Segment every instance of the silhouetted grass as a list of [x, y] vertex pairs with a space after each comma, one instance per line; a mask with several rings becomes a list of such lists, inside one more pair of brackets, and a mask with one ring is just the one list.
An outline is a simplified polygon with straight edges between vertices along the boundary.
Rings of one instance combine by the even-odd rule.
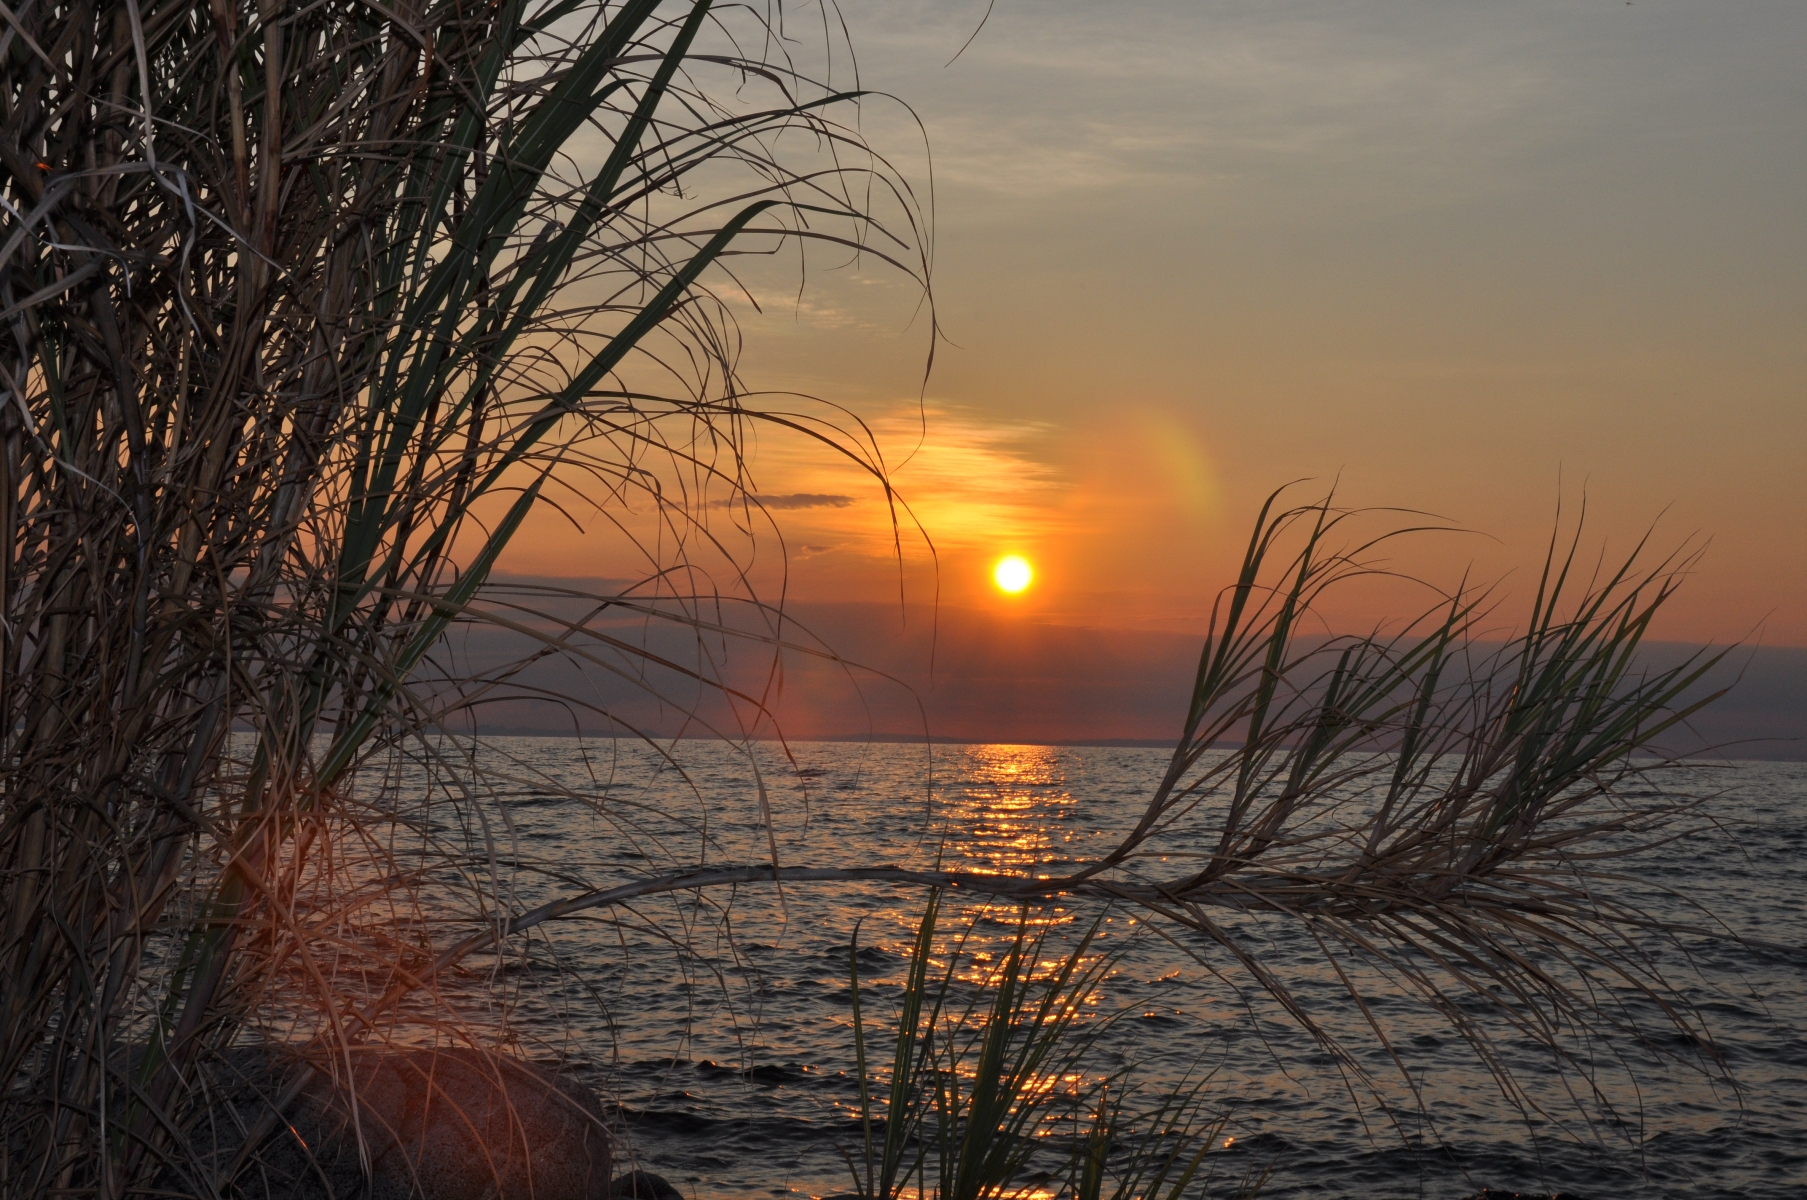
[[[870, 461], [831, 421], [762, 410], [738, 394], [732, 312], [704, 286], [730, 251], [825, 240], [878, 257], [917, 253], [873, 219], [886, 202], [914, 237], [914, 199], [836, 114], [858, 96], [810, 81], [760, 11], [699, 3], [423, 0], [277, 5], [231, 0], [46, 0], [13, 7], [0, 30], [3, 221], [0, 445], [4, 650], [0, 666], [0, 1190], [121, 1196], [150, 1183], [208, 1196], [229, 1182], [186, 1138], [202, 1099], [195, 1065], [229, 1044], [259, 1006], [314, 1012], [329, 1042], [369, 1032], [343, 1004], [342, 979], [385, 971], [412, 979], [415, 886], [391, 851], [385, 757], [443, 727], [496, 681], [435, 676], [429, 656], [454, 620], [474, 619], [489, 571], [531, 510], [587, 494], [605, 520], [636, 506], [649, 514], [644, 595], [677, 597], [665, 616], [691, 620], [712, 585], [683, 571], [710, 543], [708, 495], [745, 495], [741, 447], [749, 421], [777, 419]], [[225, 752], [234, 729], [250, 738], [242, 760]], [[148, 1045], [124, 1071], [126, 1043]]]
[[[862, 1143], [848, 1159], [857, 1193], [880, 1200], [931, 1193], [945, 1200], [989, 1200], [1051, 1188], [1080, 1200], [1177, 1199], [1215, 1174], [1205, 1160], [1224, 1121], [1209, 1109], [1208, 1075], [1147, 1101], [1127, 1067], [1101, 1074], [1092, 1063], [1097, 1042], [1118, 1014], [1089, 1013], [1099, 987], [1116, 963], [1113, 955], [1092, 950], [1100, 919], [1062, 955], [1049, 946], [1050, 922], [1031, 929], [1029, 908], [1021, 909], [1015, 935], [994, 966], [993, 955], [968, 952], [969, 924], [935, 961], [941, 891], [933, 887], [920, 922], [901, 994], [889, 1064], [871, 1062], [855, 940], [849, 960]], [[883, 1095], [882, 1119], [875, 1119], [874, 1100]]]
[[[284, 1023], [326, 1072], [407, 1022], [459, 1033], [435, 992], [442, 972], [547, 922], [650, 895], [764, 881], [872, 880], [1026, 904], [1071, 895], [1138, 907], [1207, 963], [1239, 964], [1324, 1043], [1355, 1086], [1373, 1081], [1221, 914], [1268, 913], [1308, 926], [1333, 970], [1361, 959], [1417, 990], [1461, 1031], [1523, 1104], [1469, 1000], [1565, 1055], [1568, 1032], [1628, 1026], [1606, 997], [1628, 987], [1686, 1031], [1699, 1025], [1629, 935], [1662, 930], [1641, 912], [1602, 900], [1592, 881], [1640, 844], [1675, 835], [1690, 807], [1645, 783], [1669, 763], [1639, 754], [1695, 706], [1680, 700], [1710, 662], [1640, 673], [1638, 647], [1685, 563], [1632, 561], [1582, 579], [1575, 543], [1554, 547], [1525, 623], [1501, 645], [1484, 595], [1461, 589], [1404, 635], [1300, 641], [1302, 622], [1328, 588], [1373, 569], [1332, 503], [1261, 511], [1241, 572], [1217, 606], [1170, 767], [1131, 831], [1108, 853], [1058, 876], [777, 861], [655, 870], [639, 881], [522, 908], [502, 882], [506, 822], [489, 823], [475, 747], [440, 735], [510, 682], [512, 667], [462, 675], [433, 657], [454, 621], [491, 621], [531, 635], [539, 648], [643, 681], [648, 651], [603, 620], [619, 612], [686, 623], [700, 634], [697, 661], [653, 664], [700, 687], [713, 686], [710, 604], [724, 591], [755, 600], [742, 562], [706, 519], [716, 499], [750, 499], [742, 448], [754, 422], [776, 423], [870, 469], [890, 500], [879, 455], [854, 419], [757, 406], [737, 388], [732, 311], [709, 291], [733, 252], [824, 240], [925, 275], [917, 204], [903, 181], [833, 114], [858, 94], [810, 81], [770, 13], [648, 1], [251, 5], [240, 0], [42, 0], [14, 6], [0, 33], [0, 229], [0, 472], [0, 604], [0, 1188], [13, 1195], [222, 1194], [251, 1149], [223, 1161], [191, 1135], [212, 1113], [203, 1067], [249, 1033]], [[1078, 958], [1038, 980], [1022, 937], [1001, 972], [956, 1013], [921, 951], [893, 1061], [886, 1141], [867, 1150], [860, 1186], [888, 1200], [910, 1180], [964, 1200], [1004, 1191], [1050, 1068], [1084, 1052], [1086, 1033], [1064, 1016], [1092, 969]], [[583, 501], [606, 522], [645, 512], [640, 579], [570, 619], [484, 584], [530, 511]], [[1067, 1178], [1079, 1196], [1179, 1195], [1193, 1167], [1160, 1149], [1208, 1127], [1189, 1096], [1155, 1103], [1147, 1152], [1106, 1170], [1095, 1153], [1125, 1121], [1121, 1091], [1091, 1094]], [[891, 1128], [925, 1130], [934, 1164], [890, 1143]]]

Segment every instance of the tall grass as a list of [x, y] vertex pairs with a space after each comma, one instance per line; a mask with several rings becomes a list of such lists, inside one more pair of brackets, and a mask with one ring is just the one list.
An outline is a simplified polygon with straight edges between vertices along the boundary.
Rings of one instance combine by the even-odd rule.
[[1116, 965], [1115, 955], [1092, 950], [1101, 918], [1064, 953], [1056, 953], [1045, 918], [1032, 933], [1029, 907], [1019, 909], [1017, 928], [999, 960], [968, 949], [969, 924], [936, 959], [942, 893], [931, 888], [898, 1000], [890, 1060], [881, 1065], [872, 1051], [860, 980], [857, 930], [849, 958], [861, 1143], [848, 1160], [857, 1194], [879, 1200], [933, 1194], [945, 1200], [986, 1200], [1035, 1191], [1026, 1178], [1079, 1200], [1178, 1200], [1196, 1183], [1209, 1182], [1216, 1164], [1205, 1160], [1225, 1122], [1211, 1110], [1207, 1074], [1143, 1104], [1130, 1066], [1100, 1073], [1095, 1063], [1098, 1042], [1118, 1014], [1095, 1014], [1100, 987]]
[[[27, 0], [2, 27], [0, 310], [0, 519], [8, 539], [0, 570], [5, 625], [0, 680], [0, 1191], [121, 1196], [153, 1180], [201, 1196], [227, 1185], [190, 1143], [201, 1059], [232, 1041], [248, 1009], [286, 966], [316, 985], [313, 1002], [341, 1038], [358, 1034], [318, 961], [306, 881], [325, 858], [370, 855], [351, 908], [382, 902], [383, 836], [327, 843], [349, 812], [360, 764], [474, 703], [473, 689], [425, 684], [428, 655], [469, 607], [530, 510], [579, 494], [607, 515], [637, 505], [650, 514], [643, 543], [652, 590], [709, 538], [705, 496], [743, 493], [746, 423], [770, 416], [738, 393], [733, 312], [707, 285], [730, 280], [726, 255], [825, 240], [923, 272], [912, 195], [837, 114], [858, 97], [807, 75], [775, 11], [646, 0], [416, 0], [282, 5], [231, 0]], [[252, 739], [247, 758], [229, 770], [222, 752], [235, 729]], [[831, 422], [804, 430], [859, 455]], [[888, 204], [904, 240], [889, 235], [872, 214]]]
[[[1648, 946], [1675, 929], [1611, 895], [1640, 850], [1703, 830], [1699, 799], [1663, 785], [1664, 773], [1689, 765], [1663, 749], [1691, 714], [1717, 697], [1700, 686], [1720, 656], [1706, 652], [1665, 669], [1647, 669], [1640, 653], [1647, 630], [1693, 561], [1685, 555], [1647, 561], [1644, 545], [1621, 561], [1583, 560], [1579, 528], [1553, 540], [1526, 613], [1516, 623], [1487, 589], [1460, 587], [1403, 630], [1325, 639], [1312, 619], [1326, 595], [1384, 568], [1382, 539], [1348, 539], [1361, 515], [1325, 502], [1285, 508], [1276, 496], [1261, 512], [1237, 578], [1218, 598], [1169, 766], [1123, 835], [1105, 851], [1056, 874], [838, 862], [722, 864], [571, 893], [475, 931], [438, 953], [433, 972], [548, 923], [656, 895], [772, 881], [787, 886], [849, 880], [917, 887], [1009, 905], [1077, 897], [1135, 907], [1211, 972], [1249, 977], [1319, 1042], [1351, 1087], [1385, 1105], [1388, 1087], [1367, 1051], [1377, 1043], [1412, 1088], [1410, 1065], [1368, 1000], [1375, 974], [1417, 996], [1465, 1038], [1514, 1104], [1567, 1125], [1574, 1111], [1554, 1111], [1513, 1075], [1504, 1037], [1544, 1046], [1585, 1104], [1614, 1105], [1599, 1082], [1598, 1055], [1669, 1042], [1711, 1075], [1723, 1071], [1699, 1015], [1683, 1001]], [[1339, 1012], [1314, 1011], [1265, 957], [1264, 938], [1248, 917], [1292, 921], [1309, 932], [1349, 999]], [[890, 1142], [860, 1184], [872, 1196], [892, 1193], [908, 1164]], [[908, 1086], [888, 1098], [885, 1121], [917, 1122], [933, 1101]], [[897, 1060], [890, 1078], [935, 1086], [919, 1060]], [[416, 985], [400, 982], [380, 1006], [397, 1004]], [[1363, 1033], [1351, 1044], [1347, 1016]]]
[[[1471, 997], [1562, 1053], [1565, 1030], [1623, 1023], [1598, 997], [1630, 986], [1676, 1025], [1697, 1025], [1625, 934], [1650, 928], [1644, 914], [1600, 900], [1590, 881], [1639, 842], [1672, 835], [1687, 809], [1633, 786], [1666, 764], [1644, 752], [1687, 712], [1707, 661], [1641, 674], [1638, 646], [1685, 564], [1669, 560], [1584, 573], [1574, 544], [1556, 547], [1529, 614], [1503, 641], [1485, 595], [1460, 590], [1405, 634], [1323, 641], [1299, 636], [1323, 593], [1371, 568], [1332, 503], [1262, 510], [1239, 577], [1218, 603], [1168, 772], [1118, 846], [1058, 877], [776, 859], [662, 873], [523, 909], [501, 882], [502, 834], [448, 796], [468, 781], [433, 738], [510, 674], [447, 675], [433, 657], [454, 621], [508, 622], [524, 602], [487, 586], [498, 559], [535, 507], [583, 505], [640, 538], [643, 583], [535, 634], [542, 648], [632, 675], [649, 652], [606, 624], [613, 611], [677, 617], [705, 632], [712, 590], [748, 590], [746, 566], [708, 521], [712, 498], [749, 496], [743, 448], [755, 422], [777, 423], [884, 473], [858, 426], [755, 404], [736, 384], [731, 255], [824, 243], [927, 274], [916, 198], [839, 114], [859, 98], [796, 64], [779, 11], [648, 0], [251, 4], [236, 0], [27, 0], [0, 27], [0, 317], [0, 517], [9, 539], [0, 569], [0, 1189], [10, 1194], [224, 1193], [243, 1157], [204, 1151], [206, 1064], [271, 1009], [300, 1014], [320, 1061], [375, 1035], [461, 961], [549, 922], [661, 892], [857, 879], [1027, 902], [1077, 895], [1140, 907], [1209, 964], [1239, 963], [1324, 1041], [1355, 1081], [1368, 1070], [1289, 991], [1223, 913], [1263, 912], [1307, 925], [1334, 967], [1361, 958], [1416, 988], [1490, 1056]], [[1022, 981], [1028, 946], [964, 1018], [994, 1090], [952, 1090], [929, 1022], [897, 1040], [895, 1116], [933, 1124], [940, 1146], [992, 1131], [934, 1168], [935, 1187], [965, 1200], [997, 1194], [1032, 1081], [1075, 1035], [1056, 1013], [1084, 967], [1050, 989]], [[878, 1197], [931, 1174], [888, 1143], [870, 1154], [861, 1187]], [[708, 659], [654, 666], [708, 686]], [[424, 782], [394, 772], [404, 749], [437, 772]], [[1074, 1188], [1098, 1196], [1104, 1176], [1074, 1159]]]

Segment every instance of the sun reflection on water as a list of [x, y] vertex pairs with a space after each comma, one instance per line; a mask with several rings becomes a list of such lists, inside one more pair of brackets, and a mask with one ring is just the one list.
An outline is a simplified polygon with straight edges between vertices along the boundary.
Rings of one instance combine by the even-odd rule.
[[[1058, 747], [990, 744], [966, 746], [954, 777], [961, 783], [942, 795], [946, 861], [965, 870], [1029, 876], [1055, 873], [1072, 858], [1078, 805], [1066, 755]], [[1076, 920], [1072, 907], [1060, 903], [1024, 907], [1012, 901], [987, 901], [974, 898], [961, 905], [961, 917], [947, 926], [969, 929], [957, 973], [964, 983], [983, 988], [995, 987], [1009, 951], [1009, 944], [1020, 925], [1028, 939]], [[1045, 953], [1027, 965], [1029, 979], [1041, 981], [1058, 968], [1070, 946], [1050, 942]], [[951, 944], [937, 951], [955, 952]]]
[[1067, 776], [1067, 765], [1060, 749], [1046, 746], [982, 745], [967, 748], [963, 784], [946, 797], [946, 814], [953, 845], [968, 861], [968, 866], [982, 866], [1010, 873], [1038, 873], [1069, 859], [1076, 800]]

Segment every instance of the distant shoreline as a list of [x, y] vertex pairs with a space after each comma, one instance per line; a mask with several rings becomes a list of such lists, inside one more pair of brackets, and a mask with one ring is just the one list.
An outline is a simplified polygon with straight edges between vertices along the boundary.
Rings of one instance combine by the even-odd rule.
[[[1133, 748], [1172, 749], [1174, 739], [1106, 738], [1084, 738], [1029, 741], [1018, 738], [886, 733], [864, 734], [815, 734], [784, 738], [768, 734], [755, 735], [751, 740], [762, 743], [809, 744], [846, 744], [968, 746], [982, 745], [1041, 746], [1055, 748]], [[1807, 744], [1795, 743], [1772, 749], [1748, 746], [1728, 746], [1723, 753], [1702, 752], [1683, 756], [1707, 762], [1807, 762]], [[626, 734], [592, 731], [558, 731], [517, 727], [479, 726], [474, 735], [481, 737], [504, 737], [641, 741], [638, 737]], [[699, 742], [726, 742], [734, 740], [707, 733], [686, 733], [681, 740]], [[1235, 743], [1221, 740], [1214, 747], [1231, 748]], [[658, 741], [670, 740], [671, 734], [653, 734]]]
[[[1057, 747], [1138, 748], [1172, 748], [1174, 739], [1096, 738], [1026, 741], [1008, 738], [887, 733], [867, 734], [815, 734], [784, 738], [768, 734], [755, 735], [752, 741], [794, 744], [851, 744], [1026, 745]], [[570, 739], [575, 738], [641, 740], [631, 735], [592, 731], [557, 731], [517, 727], [479, 726], [475, 735], [482, 737], [536, 737]], [[687, 734], [681, 740], [703, 742], [724, 742], [734, 740], [707, 733]], [[659, 740], [667, 740], [670, 735], [658, 734]]]

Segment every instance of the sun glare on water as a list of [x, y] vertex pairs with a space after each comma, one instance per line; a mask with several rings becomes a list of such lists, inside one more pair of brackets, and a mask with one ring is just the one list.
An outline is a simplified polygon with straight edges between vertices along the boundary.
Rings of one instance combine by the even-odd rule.
[[1029, 563], [1021, 556], [1011, 555], [998, 560], [993, 570], [993, 579], [997, 586], [1005, 592], [1014, 594], [1024, 591], [1030, 584], [1033, 578], [1033, 571]]

